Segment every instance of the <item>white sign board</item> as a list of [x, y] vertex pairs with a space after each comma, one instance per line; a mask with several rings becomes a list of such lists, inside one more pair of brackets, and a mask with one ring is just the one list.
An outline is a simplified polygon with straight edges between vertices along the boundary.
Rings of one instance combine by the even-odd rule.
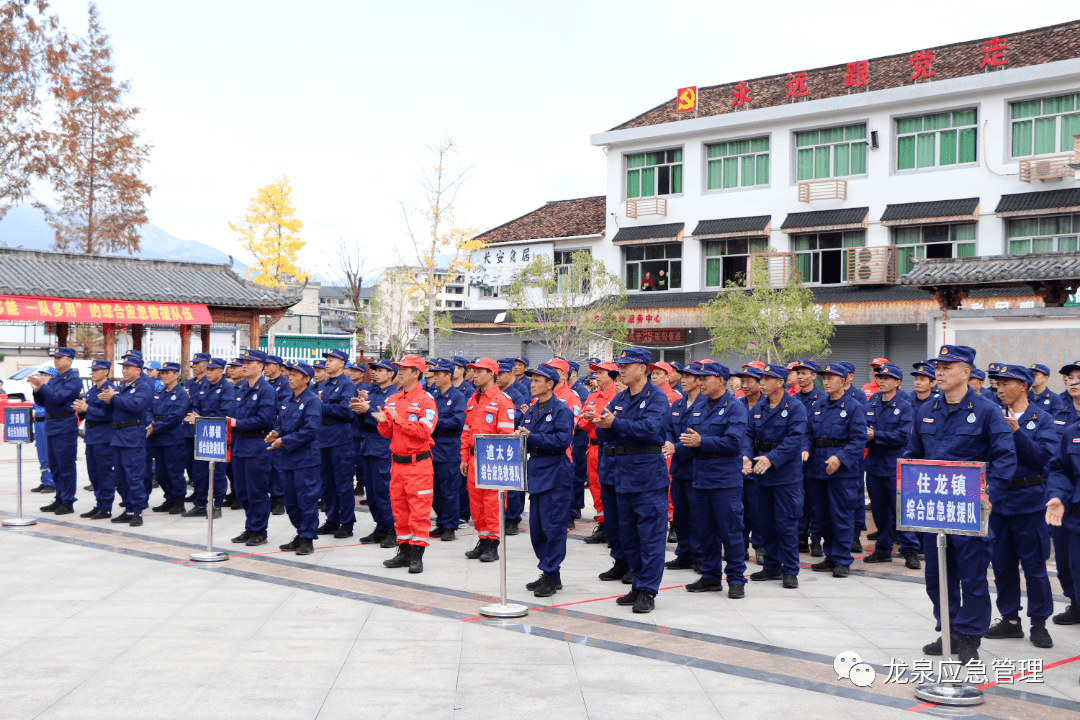
[[476, 269], [472, 270], [470, 276], [470, 284], [474, 286], [482, 286], [497, 287], [512, 284], [514, 274], [522, 269], [534, 260], [538, 254], [552, 255], [552, 246], [549, 242], [539, 244], [507, 246], [492, 245], [471, 253], [470, 261]]

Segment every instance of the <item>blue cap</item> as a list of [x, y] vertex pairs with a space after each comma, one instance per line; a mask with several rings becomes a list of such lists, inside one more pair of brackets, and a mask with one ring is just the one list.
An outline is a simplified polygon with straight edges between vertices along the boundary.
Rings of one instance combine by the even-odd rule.
[[207, 369], [224, 369], [226, 365], [226, 361], [222, 358], [211, 357], [207, 362]]
[[1065, 365], [1060, 368], [1059, 373], [1064, 376], [1075, 370], [1080, 370], [1080, 360], [1077, 360]]
[[110, 361], [103, 359], [97, 359], [92, 362], [91, 369], [94, 370], [98, 369], [107, 370], [111, 370], [112, 364]]
[[567, 362], [571, 372], [578, 373], [580, 367], [578, 363], [573, 361], [567, 361]]
[[726, 380], [730, 378], [730, 369], [725, 365], [719, 362], [706, 362], [701, 365], [701, 370], [697, 373], [700, 375], [710, 375], [722, 378]]
[[166, 371], [181, 372], [180, 364], [176, 362], [166, 362], [162, 364], [160, 369]]
[[1048, 366], [1044, 364], [1040, 363], [1034, 363], [1029, 366], [1029, 369], [1033, 371], [1040, 372], [1048, 376], [1050, 375], [1050, 371]]
[[379, 368], [391, 371], [396, 375], [397, 369], [390, 360], [383, 359], [379, 359], [369, 365], [372, 370]]
[[524, 375], [531, 377], [535, 375], [539, 375], [547, 379], [551, 380], [557, 384], [560, 379], [558, 372], [555, 368], [545, 364], [540, 364], [534, 369], [525, 371]]
[[807, 369], [815, 373], [819, 373], [819, 365], [815, 361], [809, 360], [795, 360], [793, 369], [801, 369], [799, 368]]
[[588, 364], [590, 365], [594, 364], [598, 364], [603, 361], [598, 357], [589, 357], [588, 360]]
[[499, 367], [499, 373], [513, 373], [513, 362], [507, 362], [501, 361], [498, 363]]
[[235, 358], [228, 362], [226, 366], [233, 367], [242, 367], [242, 362], [240, 358]]
[[358, 371], [363, 372], [368, 372], [368, 367], [365, 363], [361, 362], [353, 362], [353, 368]]
[[351, 361], [346, 361], [344, 367], [345, 370], [351, 370], [355, 369], [355, 364]]
[[326, 365], [326, 361], [322, 358], [318, 358], [312, 363], [312, 367], [316, 369], [325, 369]]
[[638, 363], [648, 366], [652, 363], [652, 359], [650, 351], [643, 348], [631, 347], [625, 349], [620, 357], [615, 358], [613, 361], [618, 365]]
[[786, 381], [788, 376], [788, 370], [786, 366], [781, 364], [767, 364], [764, 369], [759, 369], [758, 371], [761, 377], [771, 377]]
[[524, 364], [527, 369], [530, 365], [528, 358], [524, 356], [518, 356], [513, 360], [516, 362], [520, 362]]
[[143, 361], [141, 357], [136, 356], [132, 355], [127, 355], [123, 360], [122, 366], [123, 365], [135, 367], [141, 369], [143, 368]]
[[846, 379], [848, 372], [847, 366], [848, 364], [842, 361], [826, 363], [819, 371], [820, 374], [832, 374]]
[[[454, 356], [451, 360], [452, 364], [459, 367], [465, 368], [469, 363], [466, 357], [458, 356]], [[375, 364], [373, 362], [372, 366], [373, 368]]]
[[680, 374], [684, 372], [684, 366], [680, 363], [676, 361], [669, 361], [668, 363], [674, 370]]
[[62, 357], [75, 358], [75, 350], [71, 348], [62, 347], [58, 347], [51, 354], [50, 352], [50, 357]]
[[348, 361], [348, 355], [346, 351], [341, 349], [332, 349], [322, 354], [322, 357], [327, 359], [331, 358], [335, 358], [340, 359], [344, 361]]
[[141, 350], [132, 349], [125, 352], [121, 359], [125, 359], [129, 356], [137, 357], [141, 359], [144, 356]]
[[834, 362], [831, 364], [835, 367], [842, 367], [846, 374], [855, 374], [855, 368], [854, 364], [847, 361], [841, 361]]
[[964, 362], [974, 367], [976, 352], [973, 348], [967, 346], [955, 345], [941, 345], [938, 356], [933, 360], [936, 362]]
[[211, 357], [210, 353], [199, 352], [194, 354], [192, 361], [192, 363], [207, 362], [211, 361]]
[[914, 371], [908, 374], [912, 376], [923, 376], [932, 379], [936, 379], [935, 369], [933, 365], [925, 362], [913, 363]]
[[162, 364], [157, 361], [150, 361], [145, 364], [145, 369], [152, 370], [159, 370], [162, 368]]
[[731, 373], [733, 376], [740, 377], [751, 377], [759, 380], [762, 376], [760, 370], [751, 366], [747, 366], [739, 371]]
[[472, 359], [471, 364], [474, 364], [478, 362], [481, 358], [481, 356], [477, 356]]
[[433, 372], [445, 372], [451, 374], [454, 372], [455, 365], [450, 360], [444, 359], [438, 359], [432, 368]]
[[998, 369], [990, 375], [998, 379], [1004, 379], [1006, 378], [1019, 380], [1028, 384], [1029, 386], [1033, 384], [1034, 379], [1032, 369], [1019, 365], [998, 364]]
[[266, 359], [266, 364], [270, 364], [283, 365], [283, 361], [281, 357], [276, 355], [267, 354]]
[[996, 362], [989, 362], [987, 369], [987, 374], [991, 376], [1002, 370], [1006, 367], [1006, 363]]
[[986, 377], [986, 373], [982, 370], [978, 368], [972, 368], [971, 373], [971, 378], [978, 380], [985, 381]]
[[876, 377], [885, 376], [892, 377], [899, 380], [903, 380], [903, 373], [900, 367], [893, 363], [886, 363], [876, 367], [874, 374]]
[[241, 362], [248, 361], [257, 361], [264, 364], [267, 362], [267, 353], [258, 349], [249, 349], [246, 354], [239, 358]]
[[288, 369], [298, 371], [304, 373], [308, 378], [313, 377], [314, 371], [311, 365], [301, 361], [288, 364]]
[[38, 372], [44, 373], [51, 376], [56, 376], [57, 372], [56, 368], [52, 366], [47, 366]]

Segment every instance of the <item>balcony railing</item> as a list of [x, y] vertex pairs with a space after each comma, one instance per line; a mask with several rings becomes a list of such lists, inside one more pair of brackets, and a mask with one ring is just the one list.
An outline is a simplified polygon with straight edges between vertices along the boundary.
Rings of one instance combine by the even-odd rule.
[[1023, 182], [1030, 182], [1034, 180], [1044, 180], [1048, 179], [1073, 177], [1075, 170], [1069, 165], [1074, 161], [1075, 151], [1071, 154], [1051, 156], [1019, 160], [1019, 179]]
[[845, 180], [839, 179], [830, 179], [828, 180], [808, 181], [798, 183], [798, 201], [807, 203], [817, 200], [840, 199], [847, 200], [847, 185]]
[[896, 284], [897, 262], [896, 248], [889, 246], [849, 248], [846, 252], [846, 276], [848, 284], [856, 285], [867, 284]]
[[754, 287], [755, 271], [761, 263], [765, 263], [766, 273], [765, 286], [774, 288], [785, 287], [794, 270], [795, 258], [794, 253], [763, 253], [763, 254], [750, 254], [747, 269], [747, 287]]
[[666, 198], [656, 197], [632, 200], [628, 200], [626, 204], [626, 216], [629, 218], [637, 218], [641, 216], [653, 215], [666, 216], [667, 212], [667, 202]]

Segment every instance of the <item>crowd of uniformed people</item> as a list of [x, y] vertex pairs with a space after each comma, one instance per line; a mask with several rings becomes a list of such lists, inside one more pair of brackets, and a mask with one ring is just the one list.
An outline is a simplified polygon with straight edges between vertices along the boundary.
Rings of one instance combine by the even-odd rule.
[[[319, 536], [353, 537], [357, 502], [368, 506], [375, 528], [358, 542], [397, 550], [383, 565], [422, 573], [424, 552], [434, 538], [447, 543], [471, 523], [479, 540], [464, 556], [484, 562], [499, 560], [499, 493], [476, 486], [476, 434], [522, 434], [527, 448], [529, 531], [541, 575], [525, 587], [541, 598], [560, 591], [568, 536], [591, 494], [597, 524], [585, 543], [607, 545], [613, 563], [598, 579], [631, 585], [615, 602], [641, 614], [653, 610], [664, 571], [697, 571], [685, 590], [745, 597], [747, 579], [797, 589], [805, 553], [812, 571], [846, 579], [856, 558], [867, 564], [899, 562], [925, 571], [927, 593], [939, 618], [937, 535], [897, 530], [897, 462], [899, 458], [988, 462], [985, 511], [989, 513], [989, 536], [947, 536], [950, 629], [961, 661], [975, 660], [982, 638], [1024, 638], [1020, 573], [1025, 577], [1029, 640], [1040, 648], [1053, 646], [1046, 624], [1054, 611], [1046, 564], [1053, 543], [1060, 583], [1072, 604], [1052, 620], [1059, 625], [1080, 624], [1080, 360], [1060, 368], [1067, 390], [1059, 395], [1048, 390], [1049, 367], [991, 362], [984, 373], [969, 346], [943, 345], [938, 355], [912, 367], [912, 391], [901, 389], [906, 372], [883, 357], [872, 362], [873, 381], [859, 390], [852, 385], [856, 367], [845, 361], [752, 362], [734, 371], [710, 358], [689, 364], [653, 362], [649, 349], [627, 348], [611, 361], [589, 358], [586, 374], [577, 363], [557, 356], [533, 367], [525, 357], [379, 360], [366, 365], [335, 349], [312, 363], [288, 361], [255, 349], [230, 362], [198, 352], [183, 386], [180, 363], [165, 362], [151, 378], [138, 351], [126, 353], [115, 381], [110, 361], [94, 360], [91, 387], [84, 393], [68, 347], [54, 351], [55, 375], [32, 375], [35, 402], [45, 408], [48, 462], [56, 488], [55, 501], [40, 510], [63, 515], [74, 512], [78, 418], [84, 421], [86, 465], [96, 504], [81, 517], [140, 526], [155, 481], [165, 500], [151, 510], [201, 519], [226, 507], [245, 511], [245, 530], [232, 541], [251, 547], [266, 544], [269, 515], [287, 514], [296, 536], [280, 550], [310, 555]], [[232, 434], [231, 463], [195, 460], [194, 419], [226, 417]], [[512, 491], [505, 496], [505, 535], [518, 535], [527, 493]], [[874, 522], [873, 550], [863, 549], [867, 497]], [[991, 626], [989, 567], [994, 571], [999, 619]], [[927, 655], [942, 654], [941, 638], [922, 648]], [[674, 558], [664, 562], [668, 542], [675, 542]], [[746, 574], [751, 555], [760, 569]]]

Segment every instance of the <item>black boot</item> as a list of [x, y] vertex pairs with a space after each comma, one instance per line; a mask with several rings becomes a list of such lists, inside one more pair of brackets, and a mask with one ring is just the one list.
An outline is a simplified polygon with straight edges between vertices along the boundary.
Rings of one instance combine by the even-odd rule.
[[395, 547], [397, 544], [396, 534], [393, 529], [391, 529], [385, 533], [385, 535], [380, 543], [380, 548], [389, 549]]
[[352, 526], [346, 525], [342, 525], [334, 532], [333, 537], [337, 539], [342, 539], [354, 536], [354, 534]]
[[57, 500], [47, 505], [40, 507], [40, 512], [54, 512], [62, 504]]
[[395, 568], [406, 567], [410, 565], [410, 561], [411, 555], [410, 550], [411, 546], [406, 543], [402, 543], [397, 546], [397, 554], [393, 557], [383, 562], [384, 567], [389, 568]]
[[605, 527], [603, 522], [598, 522], [592, 534], [584, 539], [584, 542], [588, 544], [596, 544], [607, 543], [607, 537]]
[[279, 546], [279, 549], [283, 551], [295, 551], [299, 546], [301, 539], [299, 536], [295, 536], [289, 543], [283, 544]]
[[515, 536], [519, 534], [519, 521], [507, 520], [505, 522], [504, 531], [506, 536]]
[[544, 573], [541, 577], [536, 585], [533, 589], [534, 596], [539, 597], [549, 597], [555, 594], [562, 587], [561, 582], [558, 582]]
[[614, 581], [621, 580], [628, 571], [628, 566], [624, 563], [616, 561], [609, 570], [598, 575], [599, 579], [605, 581]]
[[993, 624], [983, 636], [988, 639], [999, 639], [1014, 638], [1021, 639], [1025, 637], [1019, 617], [1015, 616], [1003, 617]]
[[1041, 648], [1053, 648], [1053, 643], [1051, 637], [1046, 629], [1045, 618], [1031, 618], [1030, 640], [1034, 646]]
[[359, 542], [362, 544], [369, 544], [380, 543], [386, 535], [386, 533], [376, 528], [372, 533], [361, 538]]
[[300, 538], [299, 543], [295, 551], [296, 555], [308, 555], [313, 553], [313, 541], [308, 538]]
[[71, 514], [74, 512], [72, 504], [68, 504], [60, 503], [53, 512], [57, 515]]
[[103, 508], [99, 507], [95, 509], [94, 514], [89, 517], [92, 520], [108, 519], [111, 518], [111, 512]]
[[165, 501], [160, 505], [152, 508], [152, 512], [158, 513], [169, 512], [173, 505], [173, 503], [169, 501]]
[[286, 508], [284, 503], [280, 501], [272, 504], [271, 514], [275, 516], [280, 516], [286, 514]]
[[132, 516], [125, 512], [120, 515], [111, 519], [112, 524], [129, 523]]
[[411, 574], [418, 574], [423, 572], [423, 558], [425, 547], [423, 546], [412, 546], [408, 572]]
[[500, 540], [497, 538], [489, 538], [487, 547], [478, 559], [482, 562], [494, 562], [500, 559], [498, 551]]
[[465, 552], [465, 557], [468, 559], [478, 559], [486, 551], [488, 542], [487, 538], [480, 538], [474, 548]]
[[1054, 624], [1063, 625], [1069, 625], [1080, 624], [1080, 606], [1073, 602], [1066, 611], [1053, 616], [1052, 620]]
[[443, 533], [445, 529], [437, 525], [429, 531], [429, 537], [433, 538], [440, 537]]
[[172, 505], [169, 511], [169, 515], [179, 515], [183, 516], [185, 512], [185, 507], [184, 502], [180, 501], [172, 504]]
[[318, 527], [316, 531], [317, 535], [332, 535], [339, 529], [339, 525], [327, 521], [322, 525]]
[[443, 531], [440, 536], [440, 541], [447, 542], [456, 540], [456, 529], [452, 528], [443, 529]]
[[669, 524], [669, 530], [667, 536], [667, 543], [677, 543], [678, 541], [677, 534], [675, 530], [673, 520]]

